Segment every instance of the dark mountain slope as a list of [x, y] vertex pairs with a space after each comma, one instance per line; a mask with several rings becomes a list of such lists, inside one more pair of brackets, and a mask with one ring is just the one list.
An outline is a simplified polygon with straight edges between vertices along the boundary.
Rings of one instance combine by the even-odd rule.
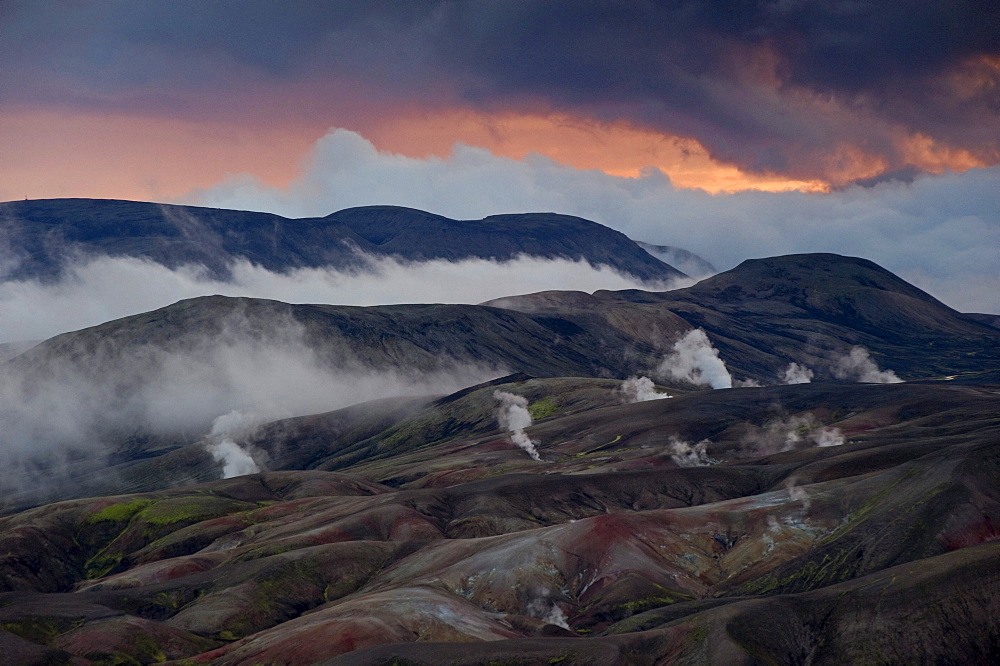
[[367, 252], [373, 249], [370, 244], [341, 225], [320, 223], [314, 220], [293, 221], [271, 214], [116, 200], [55, 199], [0, 203], [0, 221], [9, 240], [11, 254], [20, 261], [6, 277], [16, 279], [37, 277], [52, 278], [59, 274], [66, 262], [81, 256], [142, 257], [170, 267], [186, 264], [202, 264], [218, 277], [228, 276], [227, 266], [235, 258], [243, 258], [274, 271], [327, 264], [352, 266], [357, 264], [351, 245]]
[[843, 352], [845, 345], [862, 345], [871, 351], [880, 367], [894, 369], [901, 377], [930, 376], [980, 371], [1000, 366], [1000, 340], [989, 328], [971, 320], [868, 260], [827, 254], [787, 256], [747, 261], [730, 271], [708, 279], [692, 287], [665, 294], [664, 305], [694, 324], [716, 334], [725, 357], [726, 346], [735, 358], [747, 358], [747, 346], [757, 350], [775, 350], [779, 355], [798, 348], [808, 355], [801, 359], [824, 376], [831, 355]]
[[691, 326], [705, 327], [733, 373], [771, 384], [789, 361], [803, 362], [829, 378], [832, 359], [859, 343], [871, 350], [881, 365], [913, 378], [1000, 367], [1000, 331], [974, 322], [870, 262], [831, 255], [797, 255], [752, 261], [686, 289], [664, 292], [553, 292], [501, 299], [479, 306], [453, 305], [411, 305], [364, 307], [323, 305], [294, 305], [258, 299], [211, 297], [189, 299], [162, 309], [56, 337], [23, 354], [15, 363], [40, 367], [51, 359], [116, 355], [146, 344], [177, 352], [235, 330], [258, 339], [279, 339], [291, 329], [301, 329], [306, 344], [328, 360], [377, 368], [402, 367], [428, 371], [456, 361], [541, 376], [625, 377], [634, 372], [650, 372], [676, 339]]
[[[554, 316], [526, 314], [505, 309], [466, 305], [406, 305], [365, 307], [322, 305], [293, 305], [271, 300], [214, 296], [187, 299], [165, 308], [54, 337], [10, 361], [12, 367], [41, 372], [51, 363], [79, 362], [89, 372], [116, 372], [122, 367], [113, 359], [151, 347], [173, 354], [193, 353], [207, 345], [246, 340], [276, 345], [303, 344], [333, 366], [431, 371], [471, 362], [485, 368], [508, 369], [539, 376], [625, 376], [646, 364], [654, 349], [622, 333], [599, 316], [577, 315], [572, 320]], [[107, 358], [112, 365], [101, 368], [99, 360]]]
[[57, 199], [0, 203], [0, 228], [16, 263], [7, 270], [6, 278], [54, 277], [68, 260], [81, 256], [97, 255], [142, 257], [172, 267], [184, 264], [204, 264], [216, 277], [226, 277], [232, 260], [242, 258], [273, 271], [324, 266], [351, 268], [364, 264], [357, 251], [374, 256], [394, 256], [409, 260], [508, 259], [521, 254], [549, 258], [568, 258], [607, 266], [647, 281], [668, 281], [684, 274], [656, 259], [625, 236], [600, 224], [569, 216], [543, 213], [491, 216], [482, 220], [459, 221], [409, 208], [376, 206], [347, 209], [322, 218], [289, 219], [264, 213], [115, 200]]
[[[625, 378], [634, 374], [653, 375], [675, 341], [693, 326], [703, 326], [734, 376], [774, 385], [790, 361], [813, 368], [817, 381], [832, 378], [837, 359], [855, 345], [866, 346], [881, 367], [897, 371], [903, 379], [959, 377], [971, 382], [988, 380], [1000, 366], [1000, 331], [968, 320], [869, 262], [829, 255], [752, 261], [691, 288], [669, 292], [552, 292], [503, 300], [509, 308], [457, 305], [415, 305], [368, 307], [288, 304], [257, 299], [203, 297], [50, 339], [3, 365], [5, 376], [17, 382], [14, 393], [28, 408], [7, 417], [2, 438], [21, 442], [34, 466], [12, 475], [18, 480], [47, 472], [56, 461], [31, 458], [36, 451], [76, 451], [68, 466], [75, 483], [56, 487], [65, 498], [93, 485], [107, 466], [134, 465], [121, 486], [144, 490], [163, 473], [159, 465], [138, 462], [147, 457], [177, 464], [178, 478], [197, 479], [205, 456], [190, 463], [170, 452], [204, 437], [217, 417], [261, 403], [242, 387], [246, 384], [270, 384], [272, 374], [285, 389], [268, 393], [270, 402], [298, 394], [297, 401], [270, 418], [323, 412], [381, 396], [444, 392], [515, 371], [538, 377]], [[347, 444], [340, 442], [295, 463], [336, 469], [384, 454], [371, 431]], [[404, 428], [395, 443], [425, 444], [427, 432], [445, 438], [472, 424], [440, 417]], [[14, 506], [36, 503], [41, 498], [7, 489]], [[374, 375], [385, 380], [366, 393], [351, 389]], [[888, 322], [903, 321], [912, 311], [915, 324], [898, 333]], [[872, 298], [882, 305], [875, 314], [861, 308]], [[331, 387], [310, 391], [298, 388], [302, 385]], [[47, 448], [24, 444], [41, 439]], [[339, 438], [340, 426], [332, 427], [331, 436]]]
[[822, 377], [831, 378], [830, 369], [834, 359], [855, 344], [870, 349], [880, 366], [891, 368], [905, 378], [982, 371], [1000, 366], [1000, 339], [993, 328], [963, 315], [870, 261], [831, 254], [803, 254], [745, 261], [735, 268], [702, 281], [692, 287], [665, 292], [627, 291], [599, 291], [591, 296], [574, 292], [552, 292], [498, 299], [485, 304], [539, 314], [554, 313], [568, 317], [583, 311], [601, 311], [610, 322], [633, 335], [650, 329], [649, 314], [668, 311], [691, 326], [705, 328], [733, 373], [772, 383], [790, 360], [810, 366]]
[[977, 313], [965, 313], [965, 317], [969, 318], [979, 323], [985, 324], [994, 328], [1000, 328], [1000, 315]]
[[472, 257], [506, 260], [521, 254], [543, 257], [562, 257], [585, 260], [594, 265], [605, 265], [646, 280], [670, 280], [684, 275], [648, 253], [625, 235], [596, 223], [578, 217], [549, 213], [534, 213], [495, 215], [473, 221], [460, 221], [407, 208], [387, 206], [371, 206], [343, 210], [322, 219], [342, 225], [377, 247], [380, 253], [402, 256], [408, 259], [447, 259], [452, 261]]
[[714, 306], [731, 313], [748, 313], [773, 314], [775, 303], [783, 303], [808, 316], [868, 333], [901, 337], [920, 337], [924, 335], [977, 335], [983, 333], [980, 327], [968, 324], [965, 317], [921, 290], [868, 260], [831, 254], [800, 254], [745, 261], [736, 268], [707, 279], [689, 288], [672, 293], [673, 299], [709, 307]]

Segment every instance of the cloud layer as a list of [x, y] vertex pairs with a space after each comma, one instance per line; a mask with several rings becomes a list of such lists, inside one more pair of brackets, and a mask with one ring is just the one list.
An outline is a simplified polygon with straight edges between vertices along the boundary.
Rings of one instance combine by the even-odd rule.
[[188, 198], [187, 203], [273, 212], [291, 217], [321, 215], [350, 206], [377, 204], [410, 206], [460, 219], [472, 219], [501, 212], [550, 211], [576, 215], [608, 225], [638, 240], [682, 247], [701, 255], [724, 271], [747, 258], [802, 252], [831, 252], [871, 259], [962, 311], [1000, 311], [1000, 214], [995, 204], [1000, 185], [1000, 167], [916, 178], [910, 183], [889, 180], [869, 187], [855, 186], [827, 194], [747, 192], [713, 195], [699, 190], [676, 189], [662, 173], [651, 169], [639, 178], [625, 178], [564, 166], [537, 155], [520, 161], [496, 156], [485, 150], [457, 144], [449, 158], [416, 159], [378, 150], [360, 134], [336, 129], [318, 142], [304, 174], [286, 189], [265, 186], [250, 176], [238, 176]]
[[0, 50], [8, 55], [0, 79], [0, 105], [8, 107], [65, 108], [216, 121], [240, 107], [252, 125], [330, 122], [366, 130], [399, 118], [461, 108], [480, 113], [557, 113], [598, 122], [620, 122], [698, 141], [716, 158], [750, 170], [777, 172], [796, 178], [820, 177], [835, 183], [908, 169], [931, 171], [996, 163], [1000, 156], [1000, 29], [1000, 5], [973, 1], [901, 0], [840, 3], [800, 0], [779, 3], [753, 0], [735, 5], [698, 0], [671, 3], [545, 2], [494, 3], [429, 0], [401, 3], [158, 2], [151, 0], [96, 3], [4, 3]]
[[143, 259], [102, 257], [70, 266], [64, 278], [54, 283], [36, 281], [0, 282], [0, 343], [47, 338], [51, 336], [162, 307], [185, 298], [208, 295], [247, 296], [297, 303], [323, 303], [345, 305], [372, 305], [410, 303], [478, 303], [504, 296], [554, 289], [592, 290], [642, 288], [646, 285], [606, 267], [594, 267], [583, 261], [555, 260], [525, 257], [504, 263], [478, 259], [453, 262], [442, 260], [412, 263], [389, 258], [369, 258], [368, 271], [340, 271], [332, 269], [300, 269], [285, 274], [272, 272], [242, 260], [232, 264], [232, 281], [225, 282], [207, 277], [200, 267], [169, 268]]
[[301, 323], [288, 316], [247, 318], [238, 309], [218, 321], [213, 330], [182, 330], [165, 342], [132, 342], [123, 346], [102, 339], [74, 353], [61, 347], [54, 356], [44, 356], [44, 348], [3, 367], [0, 376], [0, 494], [11, 490], [30, 491], [35, 484], [62, 483], [63, 475], [103, 465], [105, 455], [189, 443], [207, 436], [208, 451], [218, 458], [222, 475], [244, 474], [258, 463], [237, 443], [261, 423], [293, 416], [323, 412], [387, 396], [444, 394], [504, 374], [506, 369], [488, 368], [441, 359], [438, 367], [431, 372], [417, 371], [404, 365], [390, 369], [372, 369], [345, 349], [336, 354], [317, 353]]

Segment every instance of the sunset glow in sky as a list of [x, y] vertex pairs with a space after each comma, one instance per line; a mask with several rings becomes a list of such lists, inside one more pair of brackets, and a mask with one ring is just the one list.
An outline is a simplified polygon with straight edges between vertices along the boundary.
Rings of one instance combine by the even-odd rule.
[[639, 5], [604, 2], [213, 3], [140, 1], [132, 2], [8, 2], [1, 7], [0, 118], [0, 199], [81, 196], [177, 200], [233, 174], [248, 173], [271, 185], [287, 184], [300, 173], [314, 143], [332, 129], [345, 128], [364, 135], [380, 150], [412, 157], [447, 157], [456, 142], [483, 148], [514, 160], [536, 152], [568, 166], [632, 178], [651, 166], [665, 173], [675, 186], [724, 193], [748, 189], [822, 191], [860, 180], [990, 166], [999, 160], [997, 10], [977, 2], [837, 3], [812, 2], [719, 4], [703, 0]]
[[[0, 117], [0, 134], [6, 137], [5, 160], [0, 166], [0, 201], [21, 198], [83, 197], [146, 200], [179, 200], [195, 189], [210, 187], [232, 173], [250, 173], [269, 185], [283, 186], [299, 175], [310, 148], [326, 132], [314, 127], [266, 127], [238, 126], [216, 121], [194, 122], [181, 119], [43, 110]], [[487, 115], [459, 109], [394, 117], [372, 125], [363, 133], [381, 150], [412, 157], [448, 157], [456, 143], [484, 148], [497, 155], [519, 160], [534, 152], [578, 169], [595, 169], [614, 176], [635, 177], [651, 166], [664, 172], [678, 188], [700, 188], [713, 193], [752, 189], [775, 192], [792, 190], [825, 191], [830, 183], [823, 180], [796, 180], [776, 174], [757, 174], [714, 160], [698, 141], [620, 124], [608, 125], [561, 115]]]

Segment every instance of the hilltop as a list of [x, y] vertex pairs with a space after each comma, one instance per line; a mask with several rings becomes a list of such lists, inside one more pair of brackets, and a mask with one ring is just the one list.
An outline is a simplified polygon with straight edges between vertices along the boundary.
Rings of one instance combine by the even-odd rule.
[[647, 252], [625, 235], [597, 223], [572, 216], [544, 213], [493, 215], [480, 220], [456, 220], [414, 209], [391, 206], [354, 207], [317, 218], [289, 219], [274, 214], [130, 201], [81, 199], [51, 199], [0, 203], [0, 220], [9, 256], [5, 279], [54, 278], [69, 262], [91, 256], [140, 257], [171, 267], [189, 264], [204, 266], [216, 277], [227, 278], [232, 261], [242, 259], [279, 273], [298, 268], [330, 267], [344, 269], [364, 267], [363, 254], [372, 257], [390, 256], [413, 261], [479, 259], [508, 260], [521, 255], [546, 258], [566, 258], [609, 267], [647, 282], [667, 282], [686, 275]]

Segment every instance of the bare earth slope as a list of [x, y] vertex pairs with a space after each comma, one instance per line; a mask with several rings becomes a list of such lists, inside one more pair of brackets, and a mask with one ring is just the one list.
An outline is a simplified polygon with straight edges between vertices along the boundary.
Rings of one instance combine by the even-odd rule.
[[[551, 411], [527, 432], [540, 442], [538, 463], [477, 417], [497, 386], [487, 386], [440, 405], [465, 426], [436, 440], [394, 447], [396, 429], [381, 440], [386, 452], [333, 470], [277, 471], [151, 493], [68, 501], [0, 518], [0, 649], [16, 663], [148, 663], [165, 658], [224, 664], [281, 663], [421, 664], [550, 663], [993, 663], [1000, 641], [996, 512], [1000, 509], [1000, 389], [939, 383], [882, 385], [817, 384], [690, 393], [644, 403], [622, 404], [617, 382], [523, 379], [499, 386]], [[707, 438], [704, 460], [681, 456], [676, 442]], [[297, 448], [328, 451], [321, 435]], [[841, 438], [832, 446], [821, 435], [835, 430]], [[296, 438], [312, 429], [300, 422]]]
[[[952, 310], [870, 262], [831, 255], [798, 255], [753, 261], [687, 289], [668, 292], [545, 292], [478, 306], [431, 305], [358, 308], [207, 297], [53, 338], [1, 365], [4, 381], [20, 381], [5, 397], [39, 409], [36, 421], [7, 420], [1, 436], [39, 450], [3, 448], [6, 514], [0, 517], [0, 655], [11, 664], [498, 664], [825, 664], [996, 663], [1000, 657], [1000, 331]], [[703, 327], [732, 373], [766, 386], [711, 390], [691, 385], [657, 385], [658, 399], [628, 403], [622, 379], [654, 368], [692, 326]], [[299, 391], [317, 407], [226, 431], [231, 446], [252, 455], [263, 471], [220, 480], [229, 463], [214, 455], [213, 418], [239, 408], [219, 396], [248, 381], [275, 401]], [[837, 357], [858, 344], [908, 382], [881, 384], [831, 381]], [[499, 427], [497, 390], [521, 396], [532, 422], [524, 432], [538, 452], [535, 460]], [[815, 370], [813, 383], [777, 385], [781, 370], [793, 360]], [[371, 376], [388, 377], [400, 396], [363, 399]], [[349, 393], [334, 401], [326, 376], [338, 376]], [[451, 375], [435, 392], [419, 392], [442, 372]], [[83, 413], [87, 431], [60, 427]]]
[[587, 310], [603, 311], [608, 319], [641, 332], [650, 328], [638, 315], [668, 311], [692, 326], [704, 327], [732, 370], [765, 382], [773, 381], [790, 359], [810, 366], [829, 379], [830, 358], [847, 345], [863, 345], [884, 365], [890, 366], [906, 379], [996, 368], [1000, 359], [996, 338], [981, 319], [960, 313], [870, 261], [830, 254], [802, 254], [745, 261], [734, 269], [703, 280], [692, 287], [665, 292], [625, 291], [600, 291], [585, 299], [573, 292], [553, 292], [498, 299], [485, 304], [534, 313], [558, 313], [563, 316]]

